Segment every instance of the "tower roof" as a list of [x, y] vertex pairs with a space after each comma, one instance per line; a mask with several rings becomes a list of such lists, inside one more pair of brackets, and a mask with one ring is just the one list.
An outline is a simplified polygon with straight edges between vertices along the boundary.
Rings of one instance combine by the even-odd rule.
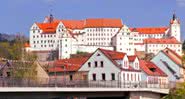
[[173, 17], [173, 22], [176, 18], [176, 14], [174, 12]]

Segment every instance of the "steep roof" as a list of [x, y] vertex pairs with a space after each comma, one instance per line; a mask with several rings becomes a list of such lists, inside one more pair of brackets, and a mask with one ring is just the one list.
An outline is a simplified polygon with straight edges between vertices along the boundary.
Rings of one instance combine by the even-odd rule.
[[76, 58], [64, 59], [58, 60], [54, 62], [54, 67], [50, 68], [49, 67], [49, 72], [56, 72], [54, 71], [58, 72], [69, 71], [67, 72], [74, 71], [78, 71], [78, 70], [81, 66], [84, 62], [85, 64], [85, 61], [89, 58], [87, 57], [82, 57], [80, 58]]
[[82, 20], [61, 20], [65, 27], [71, 29], [83, 29], [84, 27], [84, 22], [86, 21]]
[[127, 53], [118, 52], [110, 50], [107, 50], [99, 48], [100, 51], [102, 52], [111, 59], [114, 60], [118, 60], [123, 59], [126, 54]]
[[134, 62], [137, 57], [136, 55], [131, 55], [133, 56], [128, 56], [129, 62]]
[[118, 64], [116, 61], [117, 60], [123, 60], [123, 59], [126, 54], [127, 53], [118, 52], [110, 50], [107, 50], [99, 48], [98, 50], [100, 50], [112, 63], [116, 66], [122, 70], [127, 71], [133, 71], [140, 72], [140, 70], [136, 70], [130, 66], [128, 67], [130, 68], [126, 69], [123, 68], [119, 65]]
[[73, 29], [71, 30], [76, 29], [91, 28], [105, 27], [108, 27], [119, 28], [123, 26], [122, 21], [121, 19], [109, 18], [91, 18], [83, 20], [62, 20], [56, 19], [54, 18], [52, 22], [47, 21], [49, 20], [49, 17], [44, 18], [47, 19], [42, 23], [36, 23], [41, 30], [43, 30], [43, 34], [54, 33], [56, 33], [56, 29], [59, 23], [62, 22], [67, 29]]
[[112, 28], [116, 27], [114, 28], [119, 28], [123, 26], [121, 19], [107, 18], [94, 18], [90, 19], [91, 18], [87, 19], [86, 18], [85, 25], [84, 27], [89, 28], [94, 27], [92, 28], [97, 27], [114, 27]]
[[46, 34], [47, 34], [50, 33], [48, 34], [52, 33], [56, 33], [56, 29], [59, 23], [60, 22], [53, 22], [49, 23], [36, 23], [39, 28], [44, 32], [41, 33]]
[[165, 49], [161, 51], [174, 62], [178, 65], [182, 66], [180, 65], [182, 65], [182, 60], [181, 62], [182, 59], [183, 58], [174, 51], [169, 48], [165, 48]]
[[152, 62], [143, 60], [140, 60], [140, 67], [147, 75], [152, 76], [167, 76], [165, 73]]
[[141, 34], [164, 34], [165, 32], [168, 28], [166, 27], [145, 27], [141, 28], [130, 28], [131, 31], [135, 32], [139, 32]]
[[162, 38], [158, 39], [156, 38], [152, 38], [144, 39], [144, 43], [149, 44], [182, 44], [174, 37], [170, 37], [172, 38]]

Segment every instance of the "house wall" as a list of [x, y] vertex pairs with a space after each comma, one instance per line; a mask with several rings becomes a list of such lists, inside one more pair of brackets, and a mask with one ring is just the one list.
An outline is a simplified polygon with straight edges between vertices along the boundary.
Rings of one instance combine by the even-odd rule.
[[180, 44], [145, 44], [146, 48], [147, 48], [146, 51], [148, 53], [152, 53], [156, 54], [160, 51], [165, 49], [166, 47], [171, 49], [175, 51], [177, 54], [182, 55], [182, 45]]
[[[82, 71], [78, 72], [74, 72], [70, 71], [72, 72], [58, 72], [57, 71], [56, 76], [55, 78], [55, 73], [53, 72], [49, 73], [49, 77], [54, 80], [56, 77], [57, 81], [61, 81], [61, 82], [65, 80], [68, 81], [84, 81], [88, 80], [88, 76], [87, 78], [88, 72]], [[70, 76], [72, 76], [72, 79], [70, 79]]]
[[121, 81], [124, 82], [138, 82], [143, 81], [141, 79], [142, 75], [141, 77], [141, 72], [127, 71], [122, 71], [121, 74]]
[[156, 67], [157, 66], [164, 72], [168, 75], [169, 82], [170, 81], [175, 81], [179, 80], [175, 78], [175, 77], [169, 70], [162, 62], [163, 61], [165, 61], [170, 67], [171, 68], [177, 73], [176, 75], [180, 77], [180, 69], [179, 65], [176, 64], [165, 55], [161, 52], [160, 52], [151, 60], [155, 65], [156, 63]]
[[[113, 64], [108, 58], [104, 56], [104, 54], [98, 50], [87, 60], [87, 62], [85, 62], [79, 70], [80, 71], [88, 71], [88, 76], [89, 80], [93, 80], [93, 74], [96, 74], [96, 80], [102, 80], [102, 73], [105, 73], [106, 77], [106, 80], [110, 81], [112, 80], [111, 73], [114, 73], [115, 75], [115, 80], [118, 80], [118, 75], [120, 71], [120, 69]], [[100, 61], [103, 61], [104, 62], [104, 66], [102, 68], [100, 65]], [[95, 68], [95, 63], [93, 62], [97, 61], [98, 62], [98, 66], [96, 67]], [[91, 63], [91, 67], [88, 66], [88, 62], [90, 62]], [[100, 54], [100, 56], [96, 56], [99, 54]]]

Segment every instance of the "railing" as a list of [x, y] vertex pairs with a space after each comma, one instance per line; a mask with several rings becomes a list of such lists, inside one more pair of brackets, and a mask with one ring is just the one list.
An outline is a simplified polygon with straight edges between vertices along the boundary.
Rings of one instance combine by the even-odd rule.
[[11, 78], [0, 78], [0, 87], [61, 87], [78, 88], [153, 88], [164, 89], [168, 89], [170, 88], [170, 84], [165, 84], [167, 83], [162, 84], [156, 83], [138, 82], [135, 83], [131, 82], [112, 81], [97, 81], [79, 80], [72, 80], [74, 81], [65, 80], [47, 79], [29, 79]]

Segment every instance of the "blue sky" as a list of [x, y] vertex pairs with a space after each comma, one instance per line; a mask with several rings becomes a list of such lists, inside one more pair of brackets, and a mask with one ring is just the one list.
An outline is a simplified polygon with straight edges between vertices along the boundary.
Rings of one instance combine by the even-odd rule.
[[148, 27], [157, 26], [168, 26], [173, 13], [175, 11], [177, 15], [180, 19], [181, 21], [182, 34], [182, 39], [185, 39], [185, 0], [1, 0], [0, 7], [0, 23], [1, 21], [0, 28], [0, 32], [3, 33], [13, 33], [22, 32], [28, 35], [29, 35], [29, 29], [31, 25], [35, 22], [39, 22], [43, 21], [44, 17], [48, 15], [49, 15], [50, 9], [51, 8], [53, 9], [52, 13], [56, 18], [65, 19], [73, 19], [96, 18], [121, 18], [124, 24], [125, 24], [131, 27], [145, 27], [150, 26]]

